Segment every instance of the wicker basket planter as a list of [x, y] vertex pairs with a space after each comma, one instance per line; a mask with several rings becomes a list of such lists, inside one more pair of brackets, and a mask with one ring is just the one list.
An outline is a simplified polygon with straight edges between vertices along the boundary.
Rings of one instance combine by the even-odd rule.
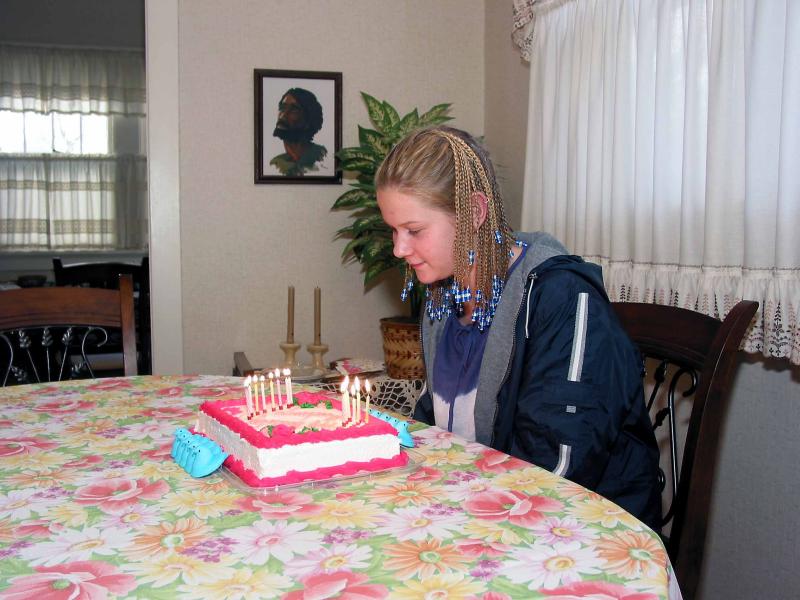
[[393, 317], [381, 319], [381, 329], [383, 336], [384, 360], [389, 377], [397, 379], [424, 379], [425, 375], [419, 327], [419, 323], [415, 320]]

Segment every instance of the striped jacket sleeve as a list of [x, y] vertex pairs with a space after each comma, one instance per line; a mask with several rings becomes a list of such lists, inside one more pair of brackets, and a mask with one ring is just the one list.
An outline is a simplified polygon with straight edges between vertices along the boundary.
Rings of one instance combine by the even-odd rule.
[[561, 271], [531, 283], [525, 308], [524, 371], [517, 401], [512, 442], [512, 453], [588, 487], [593, 487], [601, 477], [611, 449], [620, 433], [627, 410], [623, 377], [618, 366], [626, 363], [618, 346], [617, 334], [606, 296], [584, 279], [568, 271]]

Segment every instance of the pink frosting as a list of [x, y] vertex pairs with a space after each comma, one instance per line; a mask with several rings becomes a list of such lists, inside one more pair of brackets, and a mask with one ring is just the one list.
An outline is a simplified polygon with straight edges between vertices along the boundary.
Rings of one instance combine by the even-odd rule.
[[[324, 442], [387, 434], [397, 435], [395, 428], [383, 420], [373, 417], [366, 424], [330, 430], [309, 431], [299, 434], [284, 426], [276, 425], [270, 438], [238, 416], [242, 411], [246, 401], [242, 398], [227, 400], [207, 401], [200, 406], [200, 410], [240, 436], [254, 447], [271, 449], [293, 444]], [[248, 485], [254, 487], [266, 487], [291, 484], [312, 480], [324, 480], [339, 476], [349, 476], [364, 472], [373, 472], [405, 465], [408, 461], [408, 455], [404, 452], [400, 452], [391, 459], [377, 458], [364, 462], [348, 462], [337, 466], [327, 467], [305, 472], [291, 471], [280, 477], [268, 478], [259, 478], [255, 472], [245, 467], [241, 461], [233, 456], [229, 456], [224, 464]], [[300, 392], [294, 395], [300, 403], [317, 404], [330, 401], [334, 407], [330, 410], [341, 412], [341, 404], [338, 400], [324, 393]], [[298, 406], [293, 406], [290, 411], [299, 411], [306, 410]]]
[[241, 461], [232, 456], [228, 457], [224, 463], [228, 468], [248, 485], [252, 487], [266, 487], [299, 483], [304, 481], [315, 480], [324, 480], [339, 476], [346, 476], [355, 475], [362, 472], [372, 472], [406, 465], [408, 461], [408, 456], [406, 452], [401, 452], [392, 459], [377, 458], [367, 462], [348, 462], [338, 466], [321, 468], [313, 471], [304, 472], [290, 471], [281, 477], [271, 478], [258, 478], [254, 472], [243, 465]]
[[[289, 430], [274, 429], [270, 438], [236, 415], [245, 403], [244, 397], [230, 400], [207, 401], [200, 406], [200, 410], [215, 419], [229, 429], [235, 432], [256, 448], [272, 449], [288, 445], [334, 441], [385, 434], [396, 435], [396, 430], [392, 425], [380, 419], [372, 417], [369, 422], [349, 427], [330, 430], [309, 431], [299, 434]], [[317, 404], [321, 402], [330, 401], [333, 406], [332, 410], [341, 411], [341, 403], [336, 399], [320, 393], [301, 392], [295, 395], [301, 402]], [[297, 411], [304, 409], [294, 406], [288, 410]]]

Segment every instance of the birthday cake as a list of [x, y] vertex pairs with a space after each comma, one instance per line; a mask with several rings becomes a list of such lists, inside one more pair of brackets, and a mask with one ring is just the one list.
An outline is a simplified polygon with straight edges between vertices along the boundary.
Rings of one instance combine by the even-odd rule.
[[293, 393], [290, 385], [286, 386], [285, 393], [264, 393], [263, 380], [260, 391], [247, 383], [242, 398], [205, 402], [200, 407], [196, 430], [219, 444], [229, 455], [224, 464], [250, 486], [261, 487], [290, 484], [382, 470], [407, 464], [407, 455], [401, 451], [396, 429], [389, 422], [370, 416], [366, 403], [344, 395], [340, 398], [328, 393], [303, 391]]

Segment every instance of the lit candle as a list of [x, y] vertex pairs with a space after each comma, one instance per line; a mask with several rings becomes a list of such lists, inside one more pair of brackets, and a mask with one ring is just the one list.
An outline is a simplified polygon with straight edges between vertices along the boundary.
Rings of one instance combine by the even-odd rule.
[[356, 421], [357, 407], [355, 387], [353, 384], [350, 389], [351, 413], [351, 420], [354, 424]]
[[283, 409], [283, 404], [281, 388], [280, 374], [280, 370], [276, 369], [274, 372], [276, 387], [277, 387], [278, 407]]
[[287, 406], [290, 406], [293, 402], [293, 396], [291, 376], [291, 371], [287, 368], [283, 369], [283, 373], [285, 380], [285, 386], [287, 397]]
[[288, 289], [288, 305], [287, 328], [287, 343], [294, 343], [294, 304], [295, 288], [291, 284]]
[[358, 423], [361, 421], [361, 396], [360, 383], [357, 375], [354, 380], [354, 384], [356, 392], [356, 407], [355, 422]]
[[270, 388], [271, 406], [271, 410], [274, 412], [276, 409], [274, 389], [274, 374], [270, 371], [268, 374]]
[[349, 412], [350, 404], [348, 392], [348, 387], [349, 379], [347, 375], [341, 385], [342, 397], [341, 395], [342, 413], [342, 420], [344, 424], [349, 420], [350, 416]]
[[259, 395], [260, 400], [259, 404], [260, 408], [260, 411], [266, 413], [266, 402], [265, 381], [265, 377], [263, 374], [259, 376], [260, 390], [260, 397]]
[[251, 416], [253, 411], [252, 396], [250, 388], [251, 382], [251, 377], [247, 376], [244, 381], [245, 400], [246, 402], [247, 416], [248, 420]]
[[314, 291], [314, 344], [318, 345], [321, 344], [321, 289], [315, 286]]
[[369, 422], [371, 394], [371, 388], [370, 383], [368, 379], [366, 379], [364, 385], [365, 385], [366, 403], [365, 419], [365, 423]]

